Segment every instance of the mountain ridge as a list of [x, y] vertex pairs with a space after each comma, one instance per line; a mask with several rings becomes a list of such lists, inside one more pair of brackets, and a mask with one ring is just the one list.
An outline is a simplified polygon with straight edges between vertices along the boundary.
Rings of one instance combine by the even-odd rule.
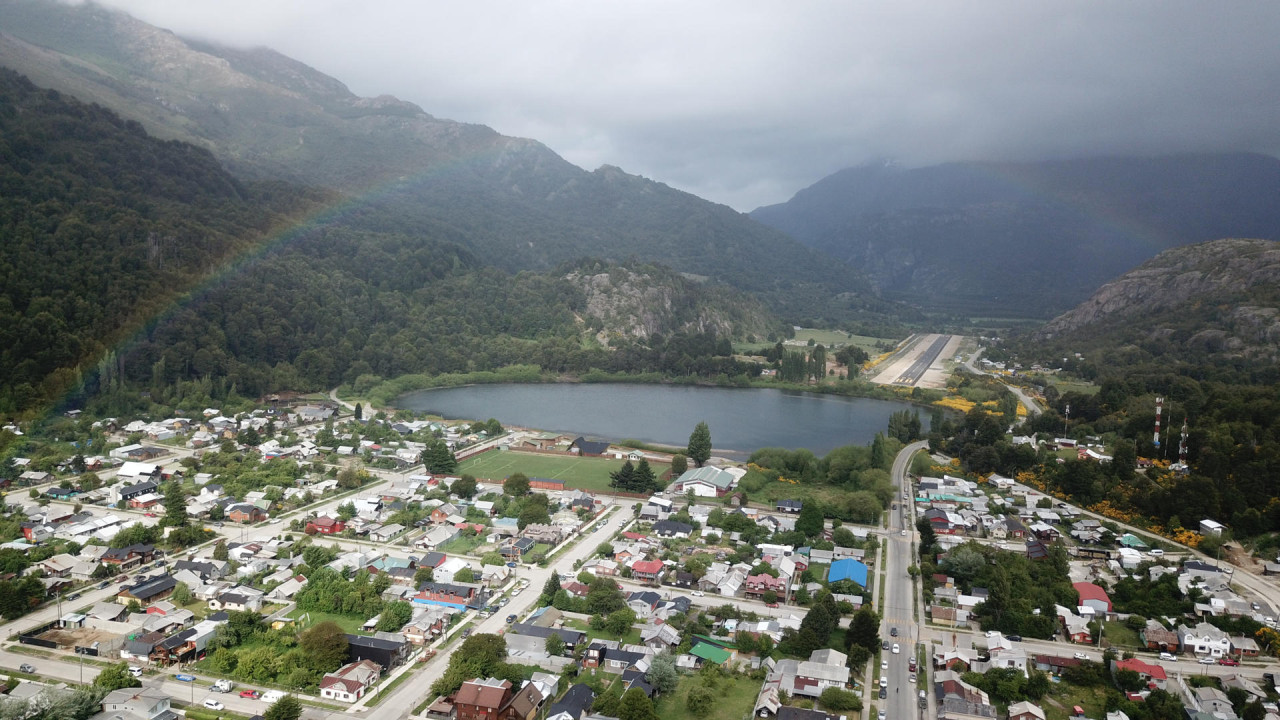
[[38, 83], [103, 105], [143, 124], [154, 134], [207, 147], [239, 177], [279, 179], [331, 188], [376, 205], [376, 212], [354, 212], [341, 220], [359, 229], [385, 229], [446, 237], [505, 270], [548, 270], [585, 256], [625, 262], [634, 257], [724, 281], [758, 294], [793, 321], [830, 316], [883, 318], [883, 308], [862, 275], [729, 208], [605, 165], [588, 173], [534, 140], [506, 137], [487, 127], [438, 119], [415, 105], [392, 97], [358, 98], [338, 80], [271, 50], [226, 48], [203, 40], [191, 41], [114, 11], [89, 4], [73, 7], [42, 0], [4, 0], [0, 2], [0, 63], [23, 72]]
[[1168, 247], [1223, 237], [1280, 237], [1280, 213], [1272, 200], [1280, 191], [1280, 159], [1249, 153], [1152, 157], [1103, 157], [1028, 163], [956, 163], [913, 169], [880, 165], [843, 169], [798, 192], [788, 203], [758, 208], [751, 216], [819, 250], [863, 269], [886, 297], [915, 298], [923, 305], [946, 309], [950, 300], [961, 299], [960, 312], [1025, 312], [1032, 316], [1052, 316], [1082, 301], [1101, 284]]

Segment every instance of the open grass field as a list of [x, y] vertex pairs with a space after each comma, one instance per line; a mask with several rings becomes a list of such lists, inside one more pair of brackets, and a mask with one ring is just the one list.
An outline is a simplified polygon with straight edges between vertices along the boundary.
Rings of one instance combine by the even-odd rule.
[[694, 672], [683, 675], [675, 692], [666, 697], [660, 697], [655, 704], [657, 716], [666, 720], [738, 720], [751, 716], [755, 702], [760, 690], [760, 682], [745, 676], [735, 676], [731, 679], [719, 678], [715, 691], [716, 701], [710, 710], [704, 715], [695, 715], [687, 709], [686, 702], [689, 691], [701, 681]]
[[[511, 451], [492, 451], [461, 461], [457, 473], [470, 474], [478, 478], [500, 482], [512, 473], [521, 472], [532, 478], [538, 477], [565, 481], [566, 487], [594, 491], [609, 490], [610, 474], [622, 467], [625, 461], [604, 458], [549, 455]], [[653, 463], [651, 467], [656, 475], [660, 477], [669, 469], [669, 465]]]
[[306, 614], [309, 618], [300, 626], [299, 630], [308, 628], [324, 621], [332, 621], [348, 633], [359, 634], [364, 620], [356, 616], [332, 614], [328, 613], [296, 609], [287, 616], [295, 620]]
[[[848, 334], [841, 331], [804, 328], [796, 331], [794, 338], [785, 341], [786, 346], [794, 348], [797, 344], [806, 345], [811, 338], [816, 344], [821, 344], [829, 349], [846, 345], [854, 345], [865, 350], [874, 357], [884, 351], [877, 346], [887, 343], [890, 347], [896, 345], [902, 338], [882, 338]], [[772, 346], [777, 343], [764, 342], [732, 344], [736, 353], [755, 353]]]

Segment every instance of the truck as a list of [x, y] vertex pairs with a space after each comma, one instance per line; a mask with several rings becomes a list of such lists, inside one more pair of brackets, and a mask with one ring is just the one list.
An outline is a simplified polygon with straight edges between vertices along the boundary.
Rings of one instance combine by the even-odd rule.
[[226, 693], [232, 691], [234, 687], [234, 683], [227, 679], [220, 679], [215, 681], [212, 689], [216, 692]]

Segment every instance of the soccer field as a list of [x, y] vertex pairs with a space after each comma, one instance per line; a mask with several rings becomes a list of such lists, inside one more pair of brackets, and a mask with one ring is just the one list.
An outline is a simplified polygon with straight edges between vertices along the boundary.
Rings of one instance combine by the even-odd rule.
[[[567, 487], [588, 490], [609, 490], [610, 474], [622, 467], [625, 461], [593, 457], [578, 457], [546, 455], [513, 451], [490, 451], [463, 461], [459, 464], [458, 473], [472, 475], [479, 479], [500, 482], [512, 473], [521, 472], [530, 477], [564, 480]], [[670, 465], [651, 463], [654, 473], [661, 478]]]

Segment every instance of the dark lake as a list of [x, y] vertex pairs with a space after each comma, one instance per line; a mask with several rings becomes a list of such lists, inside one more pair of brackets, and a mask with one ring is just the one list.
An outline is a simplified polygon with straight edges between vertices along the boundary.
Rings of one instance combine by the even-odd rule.
[[[884, 431], [893, 412], [914, 407], [906, 403], [769, 389], [739, 389], [639, 384], [497, 384], [417, 391], [399, 397], [396, 406], [453, 419], [483, 420], [494, 417], [504, 424], [576, 434], [607, 440], [635, 439], [653, 443], [684, 446], [697, 421], [709, 423], [715, 452], [742, 457], [761, 447], [807, 448], [820, 456], [841, 445], [867, 445], [878, 431]], [[922, 425], [928, 430], [929, 414], [921, 412]]]

